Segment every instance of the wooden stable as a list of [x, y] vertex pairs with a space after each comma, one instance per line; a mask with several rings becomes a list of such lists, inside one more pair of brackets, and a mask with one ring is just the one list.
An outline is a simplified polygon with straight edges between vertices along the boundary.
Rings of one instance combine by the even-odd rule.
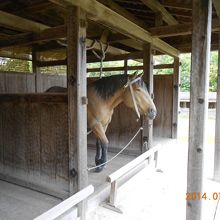
[[[13, 58], [32, 61], [33, 73], [0, 72], [0, 179], [14, 183], [61, 198], [65, 198], [85, 188], [89, 183], [87, 151], [87, 145], [94, 151], [95, 138], [91, 135], [87, 137], [87, 100], [86, 96], [87, 72], [99, 72], [99, 68], [87, 68], [86, 63], [101, 62], [93, 52], [103, 55], [103, 47], [107, 48], [104, 60], [112, 62], [119, 60], [125, 61], [122, 67], [103, 67], [104, 72], [144, 70], [144, 79], [149, 85], [149, 91], [157, 107], [158, 115], [154, 121], [147, 121], [143, 118], [137, 122], [134, 113], [122, 105], [116, 109], [107, 132], [110, 143], [109, 152], [117, 152], [123, 148], [138, 129], [142, 126], [143, 130], [124, 152], [129, 158], [139, 155], [153, 147], [155, 138], [177, 138], [179, 91], [179, 70], [180, 66], [179, 53], [192, 52], [192, 108], [191, 115], [192, 119], [189, 146], [191, 151], [189, 158], [195, 158], [201, 149], [194, 152], [198, 137], [201, 141], [200, 146], [204, 145], [203, 135], [207, 90], [207, 68], [200, 63], [208, 64], [209, 47], [217, 50], [220, 26], [218, 18], [220, 7], [218, 1], [214, 0], [215, 8], [207, 10], [208, 3], [204, 5], [198, 0], [193, 0], [193, 8], [190, 0], [134, 0], [85, 0], [54, 0], [44, 1], [40, 0], [30, 1], [22, 0], [18, 2], [7, 0], [0, 3], [0, 57]], [[202, 172], [193, 169], [193, 159], [189, 159], [189, 190], [200, 191], [202, 188], [201, 184]], [[67, 65], [67, 75], [41, 74], [41, 67]], [[173, 57], [173, 63], [169, 64], [154, 65], [152, 56], [167, 54]], [[68, 87], [68, 94], [42, 94], [47, 89], [54, 85]], [[153, 75], [153, 68], [173, 68], [173, 75]], [[85, 220], [86, 208], [86, 199], [79, 204], [79, 215]], [[188, 204], [188, 212], [200, 217], [200, 211], [196, 211], [197, 205]], [[141, 62], [140, 66], [129, 66], [129, 59]], [[219, 161], [217, 157], [216, 168], [216, 177], [219, 176]], [[203, 159], [202, 155], [197, 158], [196, 164], [202, 165]], [[191, 183], [194, 175], [198, 181], [191, 189]], [[198, 86], [196, 78], [201, 71], [201, 82]], [[188, 220], [201, 218], [188, 214]], [[201, 112], [201, 119], [200, 123], [196, 117], [197, 112]], [[216, 151], [219, 152], [219, 140], [216, 138]], [[197, 48], [203, 48], [204, 45], [207, 50], [201, 51]], [[213, 39], [210, 45], [210, 35]], [[197, 93], [198, 89], [204, 92]]]

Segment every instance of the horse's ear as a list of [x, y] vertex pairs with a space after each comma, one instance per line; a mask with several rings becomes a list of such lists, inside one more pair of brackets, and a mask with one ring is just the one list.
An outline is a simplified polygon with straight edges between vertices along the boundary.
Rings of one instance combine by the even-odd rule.
[[138, 71], [135, 71], [131, 76], [130, 74], [130, 79], [133, 80], [137, 78], [138, 76]]
[[142, 72], [139, 76], [142, 78], [144, 74], [144, 72]]

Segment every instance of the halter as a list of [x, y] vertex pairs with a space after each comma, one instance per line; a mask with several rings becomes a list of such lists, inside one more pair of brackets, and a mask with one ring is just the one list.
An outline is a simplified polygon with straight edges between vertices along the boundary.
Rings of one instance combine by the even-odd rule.
[[138, 109], [136, 99], [134, 95], [134, 91], [132, 85], [133, 84], [138, 81], [141, 80], [141, 76], [138, 77], [133, 80], [130, 80], [128, 76], [128, 80], [127, 82], [124, 86], [125, 89], [126, 87], [127, 89], [128, 85], [131, 93], [132, 99], [135, 109], [136, 113], [138, 117], [138, 121], [140, 118], [140, 113]]

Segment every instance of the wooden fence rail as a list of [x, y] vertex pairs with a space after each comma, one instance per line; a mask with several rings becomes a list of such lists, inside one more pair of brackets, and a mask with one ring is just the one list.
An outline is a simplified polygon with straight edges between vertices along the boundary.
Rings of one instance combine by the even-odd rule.
[[123, 177], [129, 173], [143, 163], [147, 159], [154, 154], [155, 155], [156, 165], [157, 163], [157, 159], [158, 151], [162, 148], [161, 144], [157, 144], [157, 145], [139, 156], [130, 162], [113, 173], [107, 177], [107, 181], [111, 183], [111, 188], [110, 195], [108, 203], [104, 204], [104, 207], [108, 208], [117, 212], [122, 213], [122, 211], [117, 207], [116, 206], [116, 201], [118, 185], [118, 182], [121, 177]]
[[90, 185], [85, 188], [67, 199], [62, 202], [34, 219], [35, 220], [46, 220], [65, 219], [77, 219], [77, 212], [76, 207], [74, 211], [74, 207], [79, 203], [85, 199], [94, 192], [94, 187], [91, 185]]

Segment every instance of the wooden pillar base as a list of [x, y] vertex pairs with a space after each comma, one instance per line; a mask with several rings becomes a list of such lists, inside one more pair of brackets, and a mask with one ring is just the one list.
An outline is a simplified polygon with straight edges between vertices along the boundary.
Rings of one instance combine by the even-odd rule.
[[114, 205], [108, 202], [104, 202], [106, 203], [102, 203], [101, 206], [105, 208], [109, 209], [118, 213], [123, 214], [123, 212], [121, 208], [117, 207]]

